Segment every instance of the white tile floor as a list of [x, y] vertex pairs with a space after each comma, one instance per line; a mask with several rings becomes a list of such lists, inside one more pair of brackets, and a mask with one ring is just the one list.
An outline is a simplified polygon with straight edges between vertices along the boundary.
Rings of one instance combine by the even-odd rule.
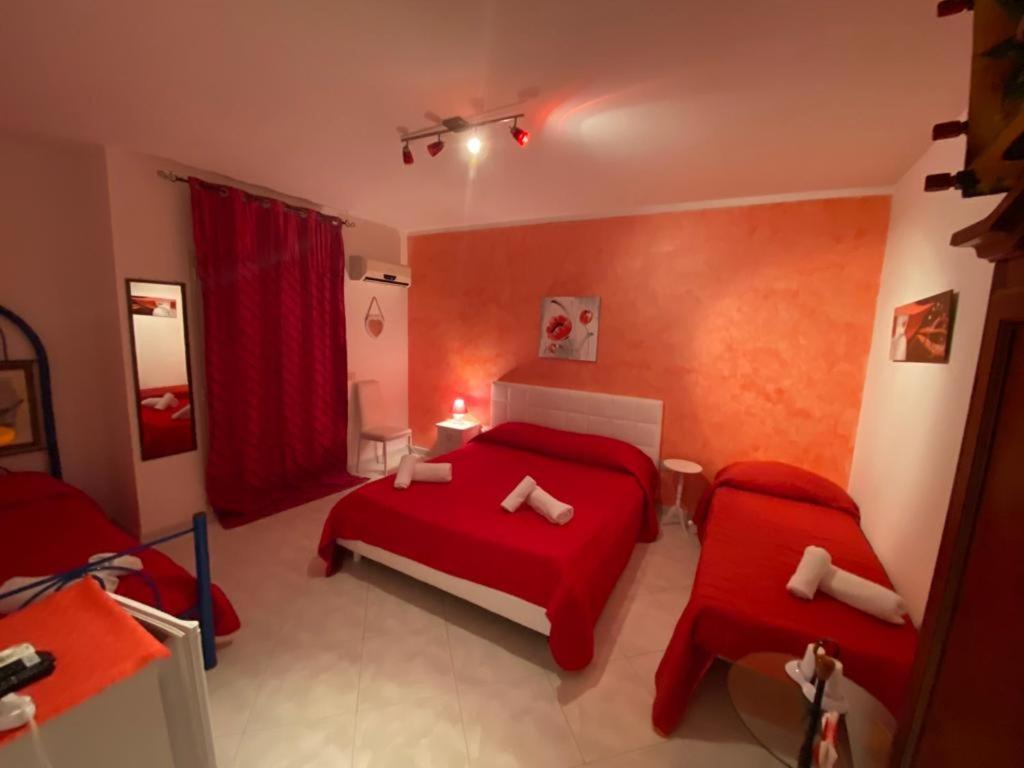
[[[211, 528], [213, 573], [242, 616], [243, 628], [231, 645], [221, 649], [219, 666], [208, 675], [219, 768], [458, 768], [559, 768], [584, 765], [619, 768], [776, 765], [750, 738], [729, 704], [722, 667], [716, 666], [703, 684], [683, 726], [669, 739], [660, 738], [650, 726], [654, 671], [690, 591], [698, 553], [698, 543], [677, 525], [666, 526], [660, 541], [638, 547], [598, 626], [596, 660], [584, 672], [566, 673], [553, 664], [544, 637], [367, 560], [326, 580], [314, 555], [323, 520], [337, 497], [327, 498], [232, 531]], [[190, 562], [187, 542], [174, 542], [173, 557]]]

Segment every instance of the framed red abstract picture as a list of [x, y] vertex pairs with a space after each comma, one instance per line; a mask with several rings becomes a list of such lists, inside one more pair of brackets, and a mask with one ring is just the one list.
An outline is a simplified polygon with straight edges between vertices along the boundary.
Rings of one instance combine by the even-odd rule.
[[947, 363], [955, 310], [955, 292], [950, 290], [895, 308], [890, 340], [890, 360], [898, 362]]
[[542, 303], [539, 353], [541, 357], [592, 362], [596, 361], [600, 310], [600, 297], [545, 297]]

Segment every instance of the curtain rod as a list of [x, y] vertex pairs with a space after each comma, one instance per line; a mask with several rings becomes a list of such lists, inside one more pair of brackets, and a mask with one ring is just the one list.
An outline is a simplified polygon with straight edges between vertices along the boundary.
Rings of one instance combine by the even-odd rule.
[[[274, 201], [279, 202], [286, 208], [302, 215], [315, 214], [343, 227], [356, 227], [355, 223], [347, 219], [327, 214], [308, 208], [291, 205], [275, 198], [251, 193], [241, 190], [244, 194], [253, 199], [263, 201]], [[189, 177], [179, 175], [171, 171], [160, 169], [156, 172], [159, 178], [172, 182], [188, 183]], [[205, 184], [226, 191], [229, 186], [198, 179]]]

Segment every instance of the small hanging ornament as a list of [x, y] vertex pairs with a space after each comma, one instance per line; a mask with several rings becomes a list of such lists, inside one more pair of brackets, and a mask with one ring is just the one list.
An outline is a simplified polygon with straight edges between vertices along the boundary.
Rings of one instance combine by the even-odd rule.
[[384, 329], [385, 319], [379, 303], [376, 297], [372, 297], [364, 319], [364, 324], [366, 331], [371, 337], [376, 338], [380, 336]]

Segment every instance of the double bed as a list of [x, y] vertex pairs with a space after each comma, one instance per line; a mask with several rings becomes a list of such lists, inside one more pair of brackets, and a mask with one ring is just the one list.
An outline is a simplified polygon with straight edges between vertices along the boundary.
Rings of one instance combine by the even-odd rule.
[[[498, 382], [492, 388], [492, 427], [465, 447], [436, 459], [453, 464], [453, 482], [444, 484], [414, 483], [406, 490], [396, 490], [390, 477], [369, 483], [339, 501], [325, 523], [319, 550], [330, 574], [339, 569], [347, 553], [368, 557], [547, 635], [554, 660], [565, 669], [585, 668], [593, 656], [593, 628], [637, 541], [650, 541], [657, 537], [658, 454], [662, 408], [661, 401]], [[543, 489], [575, 507], [575, 517], [565, 526], [556, 526], [526, 508], [511, 514], [501, 510], [500, 502], [525, 475], [531, 475]]]

